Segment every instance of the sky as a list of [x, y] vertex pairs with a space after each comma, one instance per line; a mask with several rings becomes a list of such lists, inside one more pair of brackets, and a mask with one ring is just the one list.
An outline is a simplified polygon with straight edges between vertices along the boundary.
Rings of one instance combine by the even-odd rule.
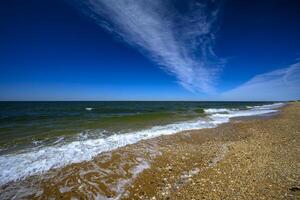
[[295, 0], [179, 0], [30, 0], [5, 0], [0, 2], [0, 101], [61, 100], [194, 100], [205, 101], [209, 100], [260, 101], [294, 100], [300, 98], [300, 2]]

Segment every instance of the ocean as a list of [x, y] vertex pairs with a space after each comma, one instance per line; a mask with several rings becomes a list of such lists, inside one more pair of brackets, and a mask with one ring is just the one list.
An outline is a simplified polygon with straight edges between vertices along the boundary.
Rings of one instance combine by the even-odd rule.
[[110, 151], [120, 147], [135, 143], [141, 140], [148, 139], [162, 135], [169, 135], [182, 131], [205, 128], [212, 128], [229, 121], [233, 117], [249, 116], [273, 113], [285, 103], [275, 102], [170, 102], [147, 101], [143, 102], [127, 101], [116, 101], [112, 102], [0, 102], [0, 185], [47, 171], [53, 168], [58, 168], [66, 165], [90, 160], [95, 156], [101, 153]]

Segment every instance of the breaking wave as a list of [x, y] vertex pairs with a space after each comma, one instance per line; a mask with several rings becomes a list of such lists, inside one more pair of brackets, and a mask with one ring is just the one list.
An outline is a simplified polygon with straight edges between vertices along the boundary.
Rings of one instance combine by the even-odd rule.
[[120, 133], [112, 135], [107, 137], [101, 136], [92, 139], [88, 138], [70, 142], [68, 143], [58, 143], [51, 146], [45, 146], [38, 149], [33, 149], [29, 151], [9, 154], [0, 156], [0, 186], [11, 181], [15, 181], [26, 177], [44, 172], [54, 168], [58, 168], [73, 163], [77, 163], [90, 160], [97, 155], [103, 152], [107, 152], [139, 141], [156, 137], [163, 135], [168, 135], [184, 131], [196, 129], [211, 128], [215, 127], [220, 124], [228, 122], [233, 117], [249, 116], [266, 114], [276, 112], [276, 109], [284, 105], [284, 103], [276, 103], [267, 105], [250, 107], [246, 110], [231, 109], [223, 108], [216, 109], [214, 108], [205, 109], [205, 113], [209, 114], [207, 118], [200, 118], [195, 120], [176, 123], [160, 126], [155, 126], [151, 128], [143, 130], [120, 134]]

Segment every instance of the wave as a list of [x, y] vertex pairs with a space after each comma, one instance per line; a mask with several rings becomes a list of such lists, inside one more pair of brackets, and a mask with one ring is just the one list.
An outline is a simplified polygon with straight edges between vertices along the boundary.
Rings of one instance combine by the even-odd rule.
[[[213, 112], [211, 112], [210, 119], [218, 123], [224, 123], [229, 122], [230, 118], [237, 117], [245, 117], [249, 116], [262, 115], [277, 112], [276, 108], [277, 109], [286, 104], [283, 103], [276, 103], [272, 104], [268, 104], [260, 106], [251, 106], [253, 107], [248, 106], [248, 110], [228, 109], [212, 109]], [[209, 110], [208, 112], [212, 110], [207, 109]]]
[[284, 104], [285, 103], [275, 103], [273, 104], [268, 104], [260, 106], [253, 106], [253, 108], [261, 110], [266, 109], [274, 109], [282, 107]]
[[208, 109], [204, 109], [205, 113], [210, 114], [214, 113], [229, 112], [230, 110], [231, 109], [221, 108], [210, 108]]
[[169, 135], [183, 131], [215, 127], [220, 124], [228, 122], [233, 117], [258, 115], [276, 112], [276, 109], [284, 105], [283, 103], [278, 104], [265, 105], [251, 108], [247, 110], [228, 109], [224, 108], [220, 109], [206, 109], [205, 112], [210, 114], [207, 119], [200, 118], [195, 120], [169, 124], [162, 126], [155, 126], [149, 129], [121, 134], [115, 134], [107, 137], [103, 136], [95, 139], [80, 140], [67, 143], [59, 143], [52, 146], [42, 147], [38, 149], [32, 149], [32, 151], [5, 155], [0, 156], [0, 186], [11, 181], [15, 181], [33, 175], [39, 174], [54, 168], [58, 168], [73, 163], [78, 163], [90, 160], [97, 155], [103, 152], [107, 152], [142, 140], [149, 139], [163, 135]]

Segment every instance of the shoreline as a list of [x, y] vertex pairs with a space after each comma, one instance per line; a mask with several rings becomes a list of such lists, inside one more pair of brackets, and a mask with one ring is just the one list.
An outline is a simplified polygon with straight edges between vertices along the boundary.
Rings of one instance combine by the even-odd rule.
[[231, 120], [227, 123], [234, 122], [238, 122], [236, 121], [240, 122], [248, 120], [268, 119], [276, 117], [279, 115], [280, 115], [281, 110], [287, 105], [285, 105], [281, 107], [278, 111], [270, 113], [263, 114], [257, 115], [249, 116], [233, 117], [229, 119]]
[[[277, 111], [275, 110], [285, 104], [281, 103], [273, 103], [254, 106], [247, 106], [247, 109], [225, 108], [210, 108], [202, 110], [206, 113], [206, 117], [201, 117], [185, 121], [174, 122], [169, 124], [152, 126], [144, 129], [112, 134], [107, 136], [98, 136], [94, 138], [85, 137], [80, 139], [82, 137], [81, 133], [75, 137], [73, 141], [66, 142], [63, 137], [59, 137], [53, 144], [45, 145], [42, 144], [35, 147], [36, 143], [35, 140], [33, 143], [34, 147], [26, 149], [24, 152], [9, 153], [5, 155], [0, 156], [0, 186], [11, 181], [19, 180], [36, 174], [41, 174], [55, 168], [62, 168], [65, 166], [76, 163], [80, 163], [91, 160], [99, 154], [112, 151], [130, 144], [134, 144], [142, 140], [145, 140], [157, 137], [163, 135], [169, 135], [178, 133], [183, 131], [187, 131], [208, 128], [213, 128], [221, 124], [229, 122], [231, 117], [259, 115]], [[26, 166], [25, 169], [19, 166]]]
[[[140, 197], [147, 199], [296, 199], [300, 198], [300, 126], [298, 122], [300, 121], [300, 103], [294, 103], [283, 107], [278, 115], [261, 119], [262, 118], [247, 118], [235, 123], [231, 122], [210, 130], [203, 130], [193, 131], [189, 134], [199, 134], [205, 132], [216, 136], [201, 144], [200, 150], [195, 150], [198, 145], [193, 146], [192, 142], [181, 140], [178, 144], [188, 143], [183, 150], [177, 150], [174, 148], [170, 151], [158, 161], [155, 167], [147, 171], [139, 177], [130, 189], [130, 194], [127, 199], [140, 199]], [[167, 165], [172, 162], [171, 173], [164, 168], [157, 179], [157, 171]], [[157, 180], [151, 181], [159, 185], [146, 183], [154, 176]], [[177, 155], [185, 155], [184, 159], [179, 157], [173, 162]], [[178, 174], [172, 172], [178, 170]]]
[[[278, 115], [260, 119], [247, 118], [247, 120], [243, 119], [233, 123], [234, 119], [215, 128], [186, 131], [141, 141], [95, 157], [93, 160], [75, 164], [58, 169], [54, 169], [47, 173], [42, 180], [38, 175], [30, 177], [22, 181], [6, 185], [4, 189], [1, 187], [0, 192], [6, 191], [17, 192], [20, 187], [26, 187], [26, 184], [34, 185], [34, 188], [27, 188], [27, 190], [36, 190], [31, 195], [29, 191], [26, 195], [30, 198], [37, 199], [44, 197], [58, 197], [64, 199], [85, 197], [86, 198], [103, 198], [116, 199], [120, 198], [137, 199], [188, 199], [204, 197], [227, 198], [223, 195], [228, 193], [228, 197], [234, 197], [232, 193], [225, 192], [218, 195], [212, 191], [208, 191], [210, 187], [204, 185], [200, 187], [201, 191], [207, 190], [206, 194], [193, 191], [197, 187], [199, 190], [199, 184], [207, 184], [202, 176], [206, 173], [209, 181], [211, 179], [208, 172], [214, 171], [222, 163], [227, 160], [227, 158], [239, 144], [252, 139], [257, 136], [253, 131], [251, 126], [259, 124], [267, 124], [275, 120], [285, 120], [287, 117], [286, 112], [294, 113], [289, 109], [294, 106], [299, 112], [300, 106], [296, 102], [283, 107]], [[226, 181], [226, 175], [219, 180]], [[296, 185], [290, 187], [299, 187], [299, 181]], [[294, 120], [299, 120], [299, 115], [294, 115], [298, 117]], [[5, 197], [10, 197], [7, 192]], [[299, 126], [295, 130], [299, 132]], [[296, 195], [298, 190], [294, 188]], [[223, 170], [218, 170], [222, 174]], [[213, 178], [217, 174], [213, 174]]]

